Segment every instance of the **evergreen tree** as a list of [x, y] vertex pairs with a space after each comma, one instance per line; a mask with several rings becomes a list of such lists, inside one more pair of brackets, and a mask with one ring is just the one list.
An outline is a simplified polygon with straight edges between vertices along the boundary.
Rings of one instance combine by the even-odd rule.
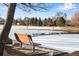
[[43, 24], [42, 20], [41, 19], [40, 17], [38, 20], [38, 26], [42, 26]]
[[66, 22], [64, 18], [62, 17], [57, 17], [55, 21], [56, 26], [65, 26], [65, 22]]
[[53, 24], [53, 22], [51, 18], [48, 18], [47, 21], [47, 26], [52, 26]]
[[46, 17], [43, 21], [43, 26], [47, 26], [47, 19]]

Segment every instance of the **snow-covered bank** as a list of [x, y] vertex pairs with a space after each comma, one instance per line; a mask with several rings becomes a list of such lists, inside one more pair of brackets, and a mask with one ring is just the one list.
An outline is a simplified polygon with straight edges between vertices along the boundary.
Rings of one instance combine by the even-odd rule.
[[50, 30], [59, 29], [63, 29], [60, 27], [55, 27], [51, 26], [53, 27], [43, 26], [12, 26], [12, 28], [21, 29], [30, 29], [34, 30], [32, 29], [36, 30], [34, 29], [43, 30]]
[[[12, 28], [25, 30], [27, 29], [38, 30], [50, 30], [61, 31], [74, 32], [79, 32], [79, 27], [67, 27], [69, 26], [64, 27], [54, 26], [49, 27], [51, 26], [19, 26], [13, 25]], [[3, 25], [0, 25], [0, 29], [4, 28], [3, 27]]]
[[[46, 26], [14, 26], [13, 24], [12, 28], [21, 29], [43, 29], [41, 30], [45, 29], [50, 30], [59, 29], [63, 29], [63, 27], [59, 27], [51, 26], [52, 27]], [[0, 29], [4, 28], [3, 27], [3, 25], [0, 25]]]
[[[12, 28], [21, 29], [30, 29], [34, 30], [32, 29], [36, 30], [34, 29], [46, 30], [62, 30], [73, 29], [78, 30], [79, 28], [75, 27], [63, 27], [51, 26], [52, 27], [46, 26], [17, 26], [13, 25]], [[3, 25], [0, 25], [0, 29], [4, 28], [3, 27]]]

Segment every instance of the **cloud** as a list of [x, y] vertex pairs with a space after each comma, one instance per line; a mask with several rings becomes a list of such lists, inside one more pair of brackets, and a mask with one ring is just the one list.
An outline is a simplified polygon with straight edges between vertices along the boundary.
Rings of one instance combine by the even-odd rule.
[[63, 4], [65, 5], [59, 6], [59, 8], [57, 9], [65, 11], [66, 10], [71, 10], [76, 8], [76, 4], [68, 3]]

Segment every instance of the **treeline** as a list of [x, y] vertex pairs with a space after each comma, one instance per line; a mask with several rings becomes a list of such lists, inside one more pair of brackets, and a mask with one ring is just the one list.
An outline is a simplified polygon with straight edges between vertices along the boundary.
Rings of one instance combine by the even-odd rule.
[[[31, 26], [65, 26], [66, 21], [63, 17], [51, 18], [46, 18], [44, 19], [33, 17], [30, 18], [26, 17], [23, 19], [21, 19], [21, 18], [13, 20], [13, 25], [18, 25]], [[5, 22], [5, 20], [1, 18], [0, 19], [0, 24], [4, 24]]]
[[[26, 17], [23, 19], [18, 20], [19, 25], [23, 25], [32, 26], [79, 26], [79, 12], [77, 12], [69, 19], [66, 18], [66, 14], [62, 13], [57, 13], [57, 15], [51, 18], [47, 18], [43, 19], [34, 17], [30, 18]], [[62, 15], [63, 15], [63, 16], [62, 17]], [[16, 21], [17, 21], [17, 20], [16, 19]]]
[[[72, 18], [68, 20], [67, 18], [66, 20], [66, 17], [60, 15], [62, 14], [58, 13], [55, 17], [42, 19], [41, 18], [33, 17], [26, 17], [23, 19], [20, 18], [16, 19], [13, 20], [13, 25], [18, 25], [31, 26], [79, 26], [79, 12], [77, 13], [76, 13], [71, 17]], [[4, 25], [2, 24], [4, 24], [6, 20], [0, 17], [0, 24]]]
[[47, 18], [43, 19], [34, 17], [30, 18], [26, 17], [24, 19], [20, 19], [22, 18], [16, 20], [15, 19], [13, 23], [17, 25], [21, 25], [30, 26], [64, 26], [66, 22], [66, 21], [63, 17], [59, 17], [52, 19], [54, 18]]
[[20, 20], [22, 19], [18, 20], [18, 22], [20, 25], [33, 26], [53, 26], [54, 24], [52, 19], [50, 18], [46, 18], [43, 20], [40, 18], [33, 17], [31, 18], [26, 17], [22, 20]]

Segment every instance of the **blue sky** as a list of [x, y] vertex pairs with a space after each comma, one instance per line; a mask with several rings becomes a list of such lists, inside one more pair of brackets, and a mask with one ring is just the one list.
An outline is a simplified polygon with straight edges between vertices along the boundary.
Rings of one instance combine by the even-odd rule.
[[[30, 12], [25, 12], [18, 8], [16, 8], [15, 14], [14, 18], [18, 19], [17, 18], [32, 17], [37, 17], [37, 18], [41, 17], [42, 19], [50, 17], [53, 17], [56, 13], [60, 11], [66, 13], [67, 14], [67, 18], [70, 19], [71, 16], [75, 14], [74, 13], [78, 12], [79, 10], [79, 6], [78, 8], [79, 4], [77, 3], [49, 3], [49, 7], [51, 7], [51, 9], [45, 12], [32, 11]], [[0, 16], [4, 18], [6, 18], [7, 11], [7, 7], [5, 7], [5, 6], [0, 4]]]

